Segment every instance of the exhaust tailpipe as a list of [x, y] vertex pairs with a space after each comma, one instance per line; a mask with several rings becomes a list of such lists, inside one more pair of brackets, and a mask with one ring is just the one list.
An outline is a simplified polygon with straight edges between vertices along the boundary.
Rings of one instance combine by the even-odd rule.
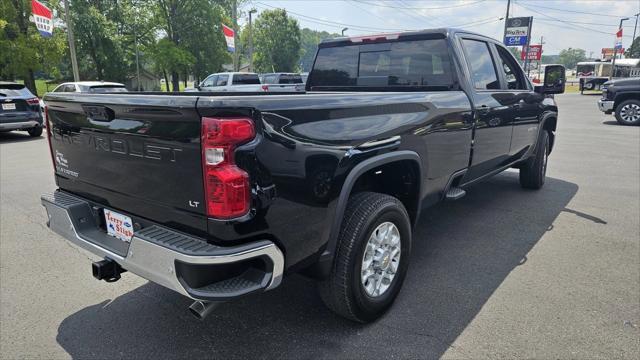
[[199, 301], [195, 301], [189, 308], [190, 313], [198, 319], [202, 320], [214, 311], [222, 302]]

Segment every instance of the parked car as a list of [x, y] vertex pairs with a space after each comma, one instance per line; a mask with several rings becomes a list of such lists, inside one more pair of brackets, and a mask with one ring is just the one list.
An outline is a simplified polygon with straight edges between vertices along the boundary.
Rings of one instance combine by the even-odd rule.
[[232, 72], [225, 72], [223, 73], [219, 73], [211, 74], [193, 89], [185, 90], [189, 91], [226, 92], [262, 92], [266, 91], [266, 87], [263, 87], [260, 81], [258, 74], [254, 73]]
[[124, 84], [120, 83], [113, 82], [95, 81], [82, 81], [78, 82], [69, 82], [63, 83], [57, 86], [52, 92], [56, 93], [59, 92], [64, 92], [68, 93], [70, 92], [93, 93], [103, 93], [126, 92], [128, 91]]
[[27, 131], [31, 137], [37, 137], [41, 135], [43, 130], [43, 120], [39, 98], [34, 95], [22, 84], [11, 82], [6, 82], [0, 81], [0, 132], [4, 132], [17, 130], [22, 131]]
[[294, 73], [268, 73], [260, 75], [260, 79], [262, 84], [267, 86], [266, 91], [275, 92], [304, 92], [305, 88], [305, 85], [302, 78], [300, 74]]
[[49, 228], [71, 242], [104, 259], [92, 265], [95, 278], [114, 282], [126, 270], [194, 299], [190, 311], [202, 319], [220, 302], [277, 287], [286, 275], [299, 272], [318, 280], [320, 295], [329, 308], [348, 319], [365, 323], [376, 319], [390, 307], [400, 290], [411, 259], [412, 231], [424, 207], [463, 197], [471, 185], [509, 168], [518, 168], [521, 187], [539, 190], [545, 182], [548, 157], [554, 146], [558, 109], [551, 94], [564, 92], [565, 74], [563, 66], [547, 66], [543, 85], [534, 88], [509, 50], [500, 42], [478, 34], [452, 28], [324, 40], [319, 47], [304, 93], [140, 95], [46, 94], [52, 125], [50, 143], [58, 190], [42, 197]]
[[640, 76], [633, 78], [617, 79], [606, 82], [603, 86], [602, 96], [598, 103], [599, 110], [607, 114], [614, 113], [617, 121], [623, 125], [640, 125]]

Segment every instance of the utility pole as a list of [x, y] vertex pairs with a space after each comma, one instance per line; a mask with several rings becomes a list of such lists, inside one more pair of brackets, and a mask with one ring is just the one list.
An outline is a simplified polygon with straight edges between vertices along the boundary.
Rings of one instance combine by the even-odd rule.
[[238, 50], [238, 39], [237, 35], [238, 31], [237, 18], [237, 0], [233, 0], [232, 3], [232, 16], [233, 20], [234, 40], [234, 47], [233, 62], [234, 72], [240, 71], [239, 70], [239, 66], [238, 61], [239, 63]]
[[638, 18], [640, 15], [640, 13], [638, 13], [634, 15], [636, 18], [634, 27], [634, 31], [632, 39], [632, 44], [634, 40], [635, 40], [637, 27], [638, 23]]
[[253, 48], [252, 29], [252, 14], [257, 12], [257, 10], [252, 8], [249, 12], [249, 72], [253, 72]]
[[507, 5], [505, 18], [504, 33], [502, 41], [504, 44], [504, 40], [506, 37], [506, 33], [509, 16], [510, 4], [510, 0], [507, 0]]
[[136, 18], [135, 16], [136, 23], [134, 26], [134, 30], [135, 50], [136, 64], [137, 86], [137, 91], [141, 91], [140, 80], [139, 59], [139, 52], [138, 41], [137, 28], [138, 12], [138, 8], [137, 4], [133, 4], [136, 5], [135, 10], [136, 8], [135, 12]]
[[[617, 43], [617, 37], [616, 35], [616, 39], [614, 42], [613, 53], [613, 57], [611, 71], [609, 79], [611, 80], [614, 77], [615, 73], [615, 65], [617, 54], [616, 41]], [[624, 21], [629, 20], [629, 18], [621, 18], [620, 21], [618, 31], [622, 31], [622, 25]]]
[[65, 20], [67, 28], [68, 39], [71, 58], [72, 68], [74, 80], [76, 82], [80, 81], [79, 76], [78, 66], [76, 56], [75, 45], [72, 24], [69, 12], [69, 0], [64, 0], [65, 14]]
[[540, 41], [541, 48], [540, 49], [540, 59], [538, 63], [538, 80], [540, 80], [541, 72], [541, 65], [542, 59], [541, 61], [542, 52], [544, 47], [543, 46], [544, 42], [543, 41], [543, 36], [541, 36]]

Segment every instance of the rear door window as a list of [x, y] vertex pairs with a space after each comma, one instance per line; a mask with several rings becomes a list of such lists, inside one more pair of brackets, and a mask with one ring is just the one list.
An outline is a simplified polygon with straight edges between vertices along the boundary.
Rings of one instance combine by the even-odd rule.
[[471, 75], [474, 88], [479, 90], [496, 89], [500, 89], [500, 85], [491, 53], [487, 43], [483, 41], [468, 39], [463, 39], [463, 46], [465, 50], [466, 58]]
[[226, 86], [228, 83], [228, 76], [230, 76], [226, 74], [222, 74], [217, 76], [216, 86]]
[[447, 45], [445, 39], [432, 39], [430, 40], [416, 40], [321, 48], [318, 53], [314, 67], [308, 78], [311, 89], [320, 89], [324, 87], [393, 87], [395, 88], [432, 86], [444, 91], [453, 87], [454, 79], [452, 65]]
[[234, 74], [233, 79], [233, 81], [232, 79], [234, 85], [245, 85], [256, 84], [260, 84], [260, 82], [259, 78], [257, 74]]

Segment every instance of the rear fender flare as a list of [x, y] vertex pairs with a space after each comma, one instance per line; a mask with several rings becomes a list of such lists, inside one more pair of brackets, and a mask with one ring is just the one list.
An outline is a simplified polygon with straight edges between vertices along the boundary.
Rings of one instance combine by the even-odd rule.
[[424, 175], [420, 156], [415, 152], [406, 150], [402, 150], [375, 156], [365, 160], [355, 166], [349, 173], [344, 181], [330, 225], [327, 245], [324, 252], [322, 253], [320, 261], [332, 263], [337, 245], [338, 237], [340, 231], [341, 223], [353, 187], [360, 176], [370, 170], [376, 167], [398, 161], [408, 160], [413, 161], [418, 165], [418, 182], [417, 205], [415, 219], [416, 223], [421, 209], [420, 200], [422, 196], [423, 188], [422, 184]]

